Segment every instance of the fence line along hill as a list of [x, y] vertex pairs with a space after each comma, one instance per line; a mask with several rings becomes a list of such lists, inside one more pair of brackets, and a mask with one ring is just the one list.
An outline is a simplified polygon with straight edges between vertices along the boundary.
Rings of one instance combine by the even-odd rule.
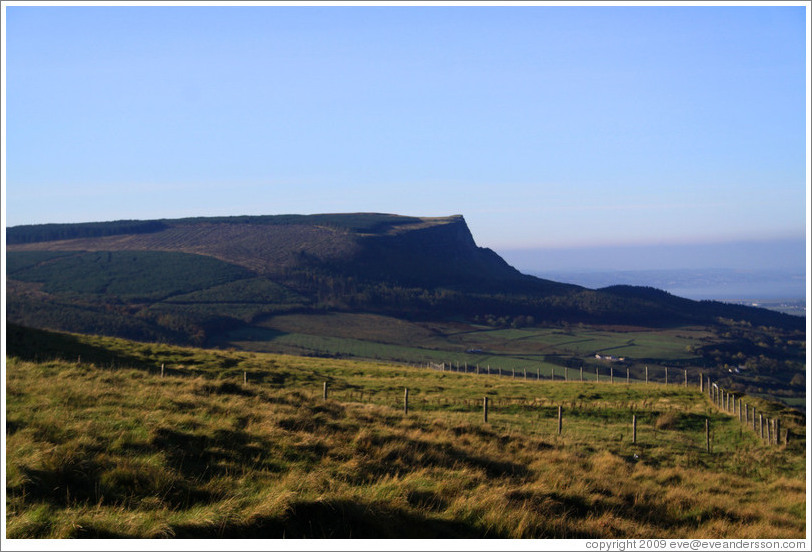
[[[730, 394], [714, 382], [684, 381], [684, 373], [669, 374], [669, 383], [634, 382], [608, 370], [598, 374], [598, 382], [571, 370], [551, 380], [505, 370], [501, 375], [454, 365], [427, 367], [192, 348], [22, 329], [16, 337], [17, 349], [7, 360], [7, 529], [9, 538], [93, 537], [414, 538], [576, 538], [687, 537], [803, 538], [805, 534], [805, 421], [801, 414], [768, 401]], [[780, 419], [778, 428], [761, 422]]]

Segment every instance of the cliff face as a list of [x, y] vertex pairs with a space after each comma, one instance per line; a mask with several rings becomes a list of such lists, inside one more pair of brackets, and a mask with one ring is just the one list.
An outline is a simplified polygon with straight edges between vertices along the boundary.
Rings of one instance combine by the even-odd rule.
[[406, 286], [429, 287], [449, 287], [471, 291], [492, 291], [509, 286], [534, 286], [543, 281], [521, 274], [490, 249], [478, 247], [463, 217], [459, 215], [440, 219], [422, 219], [421, 223], [399, 226], [387, 232], [365, 235], [359, 239], [357, 254], [338, 263], [333, 263], [332, 268], [343, 274], [370, 281], [384, 281]]

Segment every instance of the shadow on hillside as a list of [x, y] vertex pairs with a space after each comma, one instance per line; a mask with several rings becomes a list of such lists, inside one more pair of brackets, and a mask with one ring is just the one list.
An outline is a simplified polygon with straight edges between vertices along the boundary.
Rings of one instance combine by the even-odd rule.
[[8, 324], [6, 330], [7, 355], [27, 361], [42, 362], [53, 360], [61, 360], [74, 362], [81, 358], [81, 362], [97, 364], [101, 366], [113, 364], [130, 368], [147, 369], [154, 369], [154, 365], [146, 362], [137, 357], [119, 353], [115, 353], [106, 348], [83, 343], [74, 335], [25, 327], [14, 324]]
[[[156, 429], [149, 445], [155, 450], [162, 451], [171, 467], [189, 481], [199, 480], [204, 482], [217, 477], [226, 475], [248, 465], [254, 468], [276, 472], [281, 471], [281, 467], [269, 459], [268, 451], [273, 449], [272, 443], [248, 434], [240, 430], [218, 429], [211, 435], [199, 435], [177, 431], [173, 429], [163, 427]], [[316, 463], [321, 457], [316, 450], [308, 460]]]
[[[354, 445], [359, 456], [359, 464], [354, 473], [347, 475], [347, 481], [353, 484], [362, 485], [382, 477], [412, 471], [416, 466], [449, 469], [457, 469], [461, 467], [483, 472], [489, 478], [509, 477], [524, 478], [530, 474], [527, 466], [501, 458], [492, 457], [485, 454], [479, 455], [458, 447], [452, 443], [410, 438], [400, 435], [374, 434], [355, 440]], [[339, 415], [334, 413], [329, 418], [311, 414], [316, 409], [308, 409], [299, 416], [280, 420], [277, 424], [287, 431], [293, 431], [317, 434], [323, 431], [329, 431], [331, 421], [338, 419]]]
[[380, 503], [363, 503], [346, 500], [329, 500], [325, 501], [304, 501], [292, 503], [284, 517], [257, 517], [246, 523], [240, 524], [236, 523], [218, 527], [203, 527], [191, 525], [174, 526], [176, 537], [181, 538], [377, 538], [385, 539], [400, 538], [506, 538], [501, 534], [483, 534], [482, 530], [462, 522], [441, 520]]
[[[326, 539], [364, 539], [369, 538], [392, 539], [419, 538], [507, 538], [498, 532], [483, 534], [482, 530], [461, 522], [435, 519], [384, 504], [355, 502], [347, 500], [330, 500], [326, 501], [302, 501], [291, 504], [283, 517], [257, 516], [246, 522], [233, 522], [222, 524], [181, 524], [170, 527], [176, 538], [193, 539], [301, 539], [305, 538]], [[71, 536], [79, 538], [132, 538], [132, 535], [85, 523]]]
[[[256, 516], [245, 522], [197, 524], [189, 523], [169, 527], [175, 538], [194, 539], [424, 539], [502, 539], [513, 538], [503, 529], [479, 526], [472, 522], [438, 519], [431, 513], [421, 513], [435, 508], [423, 508], [416, 512], [382, 503], [371, 503], [347, 500], [297, 501], [289, 505], [282, 516]], [[72, 536], [80, 538], [132, 538], [128, 534], [118, 533], [86, 523]], [[574, 522], [561, 533], [539, 534], [532, 538], [601, 538], [601, 535], [577, 529]], [[562, 501], [559, 515], [567, 517], [581, 517], [589, 515], [592, 511], [585, 503]], [[533, 496], [508, 498], [526, 500], [529, 507], [533, 508]]]

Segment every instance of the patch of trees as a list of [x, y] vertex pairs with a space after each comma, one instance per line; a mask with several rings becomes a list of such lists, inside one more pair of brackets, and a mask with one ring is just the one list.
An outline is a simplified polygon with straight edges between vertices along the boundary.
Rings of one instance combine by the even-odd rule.
[[474, 323], [487, 325], [492, 327], [501, 328], [514, 328], [512, 329], [535, 326], [536, 321], [532, 315], [519, 315], [514, 317], [506, 316], [496, 316], [492, 314], [487, 314], [483, 316], [475, 315], [471, 318]]
[[6, 239], [8, 245], [85, 238], [92, 238], [128, 234], [140, 234], [156, 232], [166, 229], [167, 225], [160, 221], [144, 221], [120, 220], [122, 221], [63, 224], [24, 225], [7, 228]]
[[714, 327], [716, 336], [710, 343], [696, 349], [708, 366], [716, 367], [717, 372], [716, 376], [730, 389], [751, 394], [771, 394], [776, 396], [793, 397], [805, 396], [805, 350], [801, 345], [806, 339], [803, 331], [766, 326], [755, 326], [747, 321], [738, 321], [731, 319], [719, 319]]
[[186, 253], [155, 251], [99, 251], [57, 257], [39, 264], [26, 264], [17, 261], [18, 256], [28, 260], [29, 252], [8, 252], [11, 266], [22, 266], [10, 274], [16, 280], [42, 283], [45, 291], [56, 293], [69, 293], [114, 296], [136, 300], [155, 300], [175, 294], [195, 291], [250, 277], [252, 273], [246, 269], [210, 257]]

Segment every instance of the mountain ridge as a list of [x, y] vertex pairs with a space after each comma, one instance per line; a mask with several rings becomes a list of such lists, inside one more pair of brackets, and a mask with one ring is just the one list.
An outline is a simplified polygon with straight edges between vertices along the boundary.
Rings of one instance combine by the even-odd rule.
[[[460, 285], [460, 274], [468, 274], [464, 279], [482, 284], [484, 280], [519, 283], [551, 281], [522, 274], [489, 249], [478, 247], [462, 214], [443, 217], [413, 217], [376, 213], [348, 213], [342, 214], [209, 217], [52, 225], [30, 225], [7, 228], [8, 251], [96, 251], [147, 250], [170, 251], [208, 255], [255, 271], [262, 275], [279, 275], [291, 268], [305, 265], [323, 269], [329, 267], [358, 278], [392, 278], [395, 271], [400, 275], [394, 280], [404, 285]], [[556, 291], [583, 289], [569, 284], [555, 284]], [[415, 257], [434, 266], [417, 268], [413, 262]], [[457, 263], [457, 267], [449, 268], [446, 263]]]
[[[37, 318], [28, 312], [41, 312], [43, 320], [65, 320], [57, 329], [75, 330], [78, 326], [69, 320], [83, 318], [82, 331], [94, 327], [88, 312], [117, 313], [154, 326], [159, 334], [169, 327], [174, 340], [180, 335], [205, 336], [279, 312], [341, 310], [424, 318], [471, 317], [528, 317], [538, 321], [636, 324], [657, 326], [691, 323], [713, 323], [720, 318], [743, 319], [758, 325], [799, 328], [803, 320], [760, 309], [709, 302], [698, 302], [640, 288], [625, 286], [596, 290], [522, 274], [492, 250], [478, 246], [463, 216], [417, 217], [377, 213], [342, 213], [334, 214], [215, 217], [22, 226], [7, 228], [7, 253], [9, 262], [10, 320], [37, 325]], [[211, 282], [207, 302], [173, 304], [165, 280], [201, 271], [212, 274], [195, 289], [182, 289], [186, 295], [199, 296]], [[194, 255], [211, 258], [250, 271], [251, 275], [208, 263], [204, 270]], [[150, 276], [121, 282], [122, 274], [137, 274], [150, 270]], [[219, 274], [241, 274], [229, 283], [213, 277]], [[134, 297], [149, 297], [149, 303], [135, 302]], [[75, 281], [64, 281], [69, 273]]]

